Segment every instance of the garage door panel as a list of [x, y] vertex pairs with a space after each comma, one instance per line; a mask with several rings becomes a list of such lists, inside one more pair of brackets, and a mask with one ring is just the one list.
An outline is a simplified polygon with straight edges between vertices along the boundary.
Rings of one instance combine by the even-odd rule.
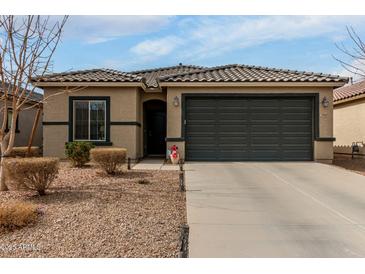
[[311, 160], [313, 153], [312, 145], [313, 141], [312, 112], [313, 103], [311, 98], [268, 97], [262, 97], [236, 97], [232, 98], [222, 97], [198, 98], [187, 98], [186, 105], [186, 124], [185, 128], [186, 146], [186, 160], [258, 160]]
[[235, 137], [229, 136], [231, 137], [218, 137], [217, 139], [218, 143], [217, 141], [218, 146], [232, 145], [239, 145], [243, 147], [248, 147], [247, 138], [243, 137], [244, 136]]
[[310, 112], [309, 113], [305, 112], [300, 112], [296, 113], [294, 112], [290, 112], [290, 113], [285, 111], [285, 112], [281, 114], [281, 118], [285, 121], [290, 121], [303, 120], [307, 120], [305, 121], [310, 122], [312, 118], [312, 116]]
[[187, 139], [188, 142], [191, 143], [191, 146], [199, 145], [210, 144], [215, 143], [216, 137], [213, 135], [209, 136], [207, 135], [205, 136], [199, 135], [195, 136], [189, 136]]
[[250, 126], [250, 130], [251, 134], [256, 134], [258, 133], [267, 135], [268, 134], [278, 134], [280, 127], [279, 125], [270, 125], [264, 124], [262, 125], [254, 125]]
[[218, 106], [219, 108], [228, 107], [228, 108], [233, 107], [248, 107], [248, 100], [243, 98], [239, 98], [239, 100], [237, 100], [234, 98], [219, 98], [219, 102]]
[[268, 120], [272, 119], [275, 120], [279, 120], [281, 117], [280, 113], [276, 112], [262, 112], [260, 113], [252, 113], [251, 117], [250, 115], [252, 121], [259, 120]]
[[288, 125], [285, 124], [281, 126], [282, 132], [285, 133], [285, 132], [292, 133], [292, 132], [295, 133], [301, 134], [301, 133], [305, 134], [311, 131], [311, 125], [306, 124], [302, 124]]
[[304, 136], [296, 136], [298, 137], [292, 136], [288, 137], [286, 136], [282, 137], [282, 145], [283, 147], [287, 145], [302, 145], [304, 144], [310, 147], [311, 147], [311, 142], [312, 138], [311, 138], [310, 134], [307, 135], [310, 135], [306, 137]]
[[251, 144], [252, 146], [257, 145], [263, 145], [278, 144], [280, 141], [279, 135], [275, 136], [277, 137], [273, 136], [260, 136], [251, 138]]
[[297, 149], [295, 150], [283, 150], [282, 152], [283, 158], [284, 156], [286, 160], [310, 160], [312, 159], [312, 155], [308, 150], [302, 149], [304, 150]]
[[217, 158], [222, 161], [236, 161], [234, 160], [240, 161], [245, 160], [249, 160], [248, 152], [242, 151], [221, 151], [217, 154]]
[[188, 131], [192, 133], [196, 133], [210, 131], [214, 131], [215, 129], [215, 125], [208, 120], [207, 119], [207, 123], [197, 123], [199, 122], [193, 123], [189, 123], [186, 127]]
[[231, 113], [217, 113], [216, 115], [216, 119], [218, 119], [220, 121], [228, 121], [232, 120], [233, 121], [237, 121], [241, 123], [243, 122], [243, 123], [247, 122], [249, 118], [249, 114], [247, 113], [240, 113], [235, 112]]
[[188, 113], [186, 118], [188, 121], [191, 120], [195, 121], [196, 120], [202, 120], [204, 122], [205, 119], [213, 120], [213, 122], [216, 118], [216, 113], [214, 112], [199, 112], [194, 113], [192, 112], [193, 113]]
[[248, 129], [248, 125], [242, 124], [235, 124], [231, 123], [233, 124], [217, 124], [216, 129], [217, 127], [217, 134], [222, 134], [234, 132], [239, 133], [246, 133]]
[[219, 160], [217, 157], [217, 154], [215, 150], [211, 151], [205, 150], [198, 150], [194, 151], [194, 153], [191, 151], [187, 151], [186, 155], [187, 159], [192, 159], [200, 161], [204, 161]]
[[255, 150], [250, 150], [249, 154], [251, 155], [255, 155], [255, 157], [254, 159], [250, 158], [253, 160], [262, 161], [262, 160], [271, 161], [275, 161], [280, 160], [280, 151], [276, 149], [269, 150], [269, 149], [262, 150], [254, 149]]
[[216, 101], [214, 100], [210, 100], [194, 98], [193, 100], [189, 100], [188, 104], [187, 105], [187, 109], [191, 108], [195, 108], [194, 107], [198, 109], [202, 107], [215, 107], [216, 105]]
[[262, 97], [260, 98], [251, 98], [247, 100], [249, 100], [249, 104], [250, 108], [255, 107], [267, 107], [271, 108], [275, 107], [279, 107], [279, 99], [274, 99], [269, 97], [267, 98]]

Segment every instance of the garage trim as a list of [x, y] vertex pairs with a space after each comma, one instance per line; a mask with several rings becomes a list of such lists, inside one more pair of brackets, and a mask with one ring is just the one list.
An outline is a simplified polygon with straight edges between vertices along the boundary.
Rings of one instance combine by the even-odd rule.
[[[208, 97], [212, 98], [219, 97], [238, 97], [242, 98], [253, 97], [269, 97], [273, 98], [288, 97], [307, 97], [312, 99], [314, 105], [312, 109], [312, 115], [313, 119], [312, 123], [313, 129], [313, 141], [321, 141], [322, 138], [319, 137], [319, 117], [320, 119], [319, 110], [319, 93], [259, 93], [261, 94], [255, 93], [195, 93], [182, 93], [181, 96], [181, 139], [185, 141], [186, 133], [185, 123], [186, 113], [186, 99], [194, 97]], [[331, 139], [334, 137], [324, 137]], [[186, 153], [186, 147], [185, 145], [185, 155]]]

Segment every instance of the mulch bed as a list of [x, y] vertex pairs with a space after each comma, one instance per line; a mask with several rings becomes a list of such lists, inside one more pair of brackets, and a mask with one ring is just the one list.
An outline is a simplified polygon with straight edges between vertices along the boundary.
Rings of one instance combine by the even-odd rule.
[[[59, 175], [50, 188], [47, 195], [42, 197], [30, 192], [9, 191], [0, 193], [0, 204], [9, 200], [22, 200], [31, 201], [38, 205], [43, 213], [36, 224], [12, 231], [0, 230], [0, 257], [178, 257], [180, 245], [180, 227], [186, 223], [186, 213], [185, 194], [179, 191], [178, 171], [160, 171], [134, 170], [123, 172], [114, 176], [106, 176], [99, 170], [92, 166], [84, 168], [71, 168], [68, 163], [62, 162]], [[137, 182], [141, 179], [148, 179], [150, 183], [141, 184]]]
[[351, 170], [360, 174], [365, 175], [365, 158], [363, 157], [355, 156], [353, 160], [351, 157], [352, 156], [341, 155], [337, 155], [334, 157], [333, 164], [335, 165], [346, 169]]

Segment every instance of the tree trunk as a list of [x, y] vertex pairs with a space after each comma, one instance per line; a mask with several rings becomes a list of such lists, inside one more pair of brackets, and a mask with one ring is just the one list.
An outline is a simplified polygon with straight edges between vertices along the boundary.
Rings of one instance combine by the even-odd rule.
[[7, 191], [8, 189], [8, 188], [5, 182], [5, 178], [4, 165], [5, 158], [3, 157], [1, 158], [0, 167], [0, 191]]
[[41, 107], [39, 107], [36, 113], [36, 116], [34, 120], [30, 136], [28, 141], [28, 145], [26, 155], [28, 158], [31, 154], [31, 149], [33, 141], [33, 140], [37, 126], [39, 122], [40, 115], [42, 110], [41, 111]]

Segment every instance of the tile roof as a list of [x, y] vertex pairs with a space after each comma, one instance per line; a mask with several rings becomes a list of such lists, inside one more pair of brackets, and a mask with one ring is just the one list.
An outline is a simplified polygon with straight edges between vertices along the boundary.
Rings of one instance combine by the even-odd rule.
[[342, 100], [347, 99], [358, 96], [358, 95], [365, 94], [365, 81], [360, 81], [362, 82], [358, 82], [351, 85], [347, 85], [336, 89], [334, 91], [334, 102]]
[[206, 68], [201, 66], [187, 65], [180, 64], [176, 66], [165, 67], [150, 69], [135, 71], [129, 72], [143, 77], [146, 79], [146, 84], [148, 87], [155, 88], [159, 87], [158, 80], [160, 77], [168, 75], [172, 75], [197, 71], [199, 71]]
[[[39, 102], [43, 100], [43, 94], [41, 94], [37, 92], [33, 91], [32, 93], [30, 90], [27, 90], [26, 93], [26, 95], [29, 95], [28, 100], [36, 102]], [[5, 86], [8, 91], [7, 95], [12, 95], [12, 85], [11, 85], [7, 83]], [[3, 93], [1, 81], [0, 83], [0, 94], [2, 94]], [[23, 89], [22, 87], [21, 89]]]
[[88, 70], [82, 70], [59, 73], [50, 74], [39, 77], [34, 78], [33, 81], [38, 82], [140, 82], [143, 80], [142, 77], [129, 73], [119, 71], [110, 69], [92, 69]]
[[60, 73], [49, 74], [41, 77], [37, 77], [32, 80], [35, 82], [126, 82], [143, 82], [148, 88], [159, 88], [159, 82], [333, 82], [346, 83], [349, 78], [326, 74], [301, 71], [288, 70], [264, 67], [243, 65], [237, 64], [213, 67], [206, 67], [190, 65], [184, 65], [180, 64], [176, 66], [165, 67], [128, 72], [124, 72], [108, 69], [99, 69], [83, 70]]
[[192, 72], [177, 74], [166, 75], [159, 78], [160, 82], [343, 82], [347, 82], [349, 78], [326, 74], [301, 71], [288, 70], [264, 67], [234, 64], [229, 65], [206, 68]]

